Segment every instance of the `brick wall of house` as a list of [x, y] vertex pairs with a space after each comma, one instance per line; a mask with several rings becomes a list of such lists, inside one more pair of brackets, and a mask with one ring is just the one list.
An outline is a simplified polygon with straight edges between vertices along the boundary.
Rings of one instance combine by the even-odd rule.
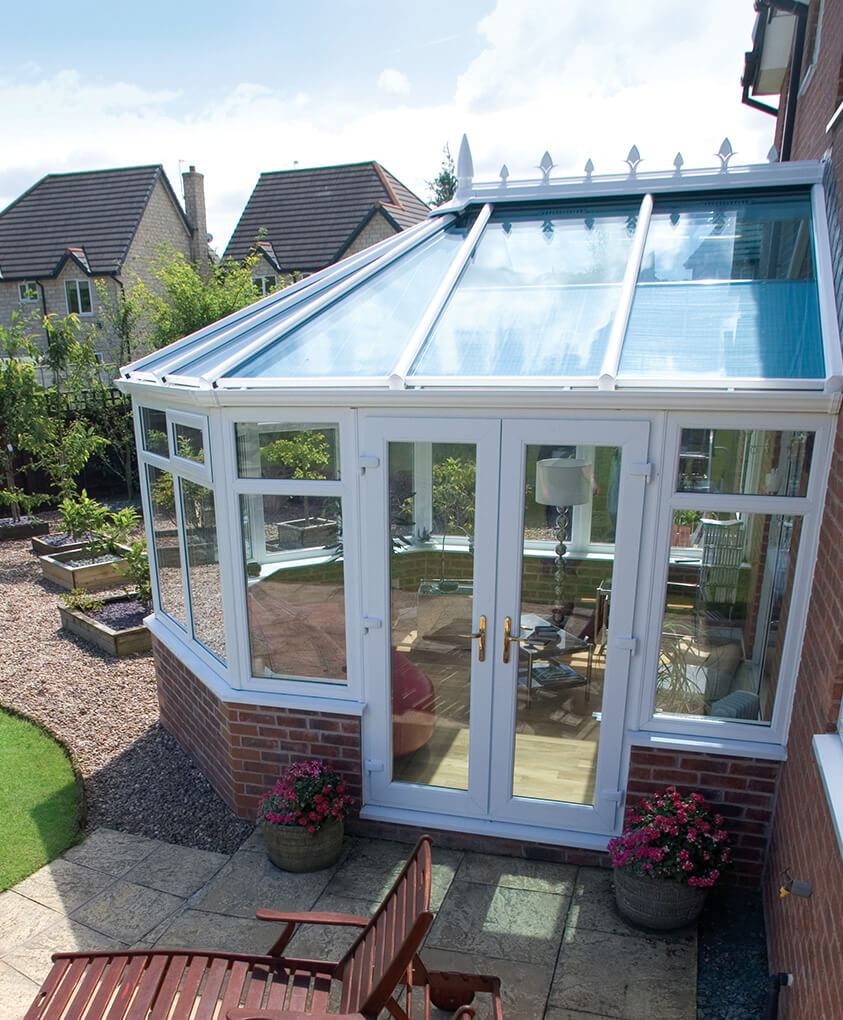
[[[770, 972], [792, 972], [794, 984], [781, 990], [778, 1016], [784, 1020], [835, 1020], [843, 1016], [843, 987], [839, 976], [843, 947], [843, 864], [812, 744], [812, 736], [834, 731], [843, 693], [843, 592], [839, 583], [843, 573], [843, 423], [839, 420], [809, 611], [788, 742], [788, 759], [782, 770], [764, 886]], [[841, 53], [843, 49], [843, 5], [837, 0], [825, 0], [816, 65], [799, 98], [791, 159], [827, 158], [832, 181], [830, 234], [839, 320], [843, 323], [843, 259], [838, 201], [843, 193], [843, 122], [827, 133], [826, 127], [843, 97]], [[812, 897], [780, 896], [779, 891], [786, 868], [792, 877], [812, 883]], [[813, 45], [812, 25], [819, 10], [819, 0], [812, 0], [804, 68], [811, 64]], [[776, 144], [780, 145], [782, 123], [779, 119]], [[782, 95], [780, 106], [785, 107], [786, 95]]]
[[376, 213], [343, 253], [340, 258], [345, 258], [395, 234], [395, 228], [381, 213]]

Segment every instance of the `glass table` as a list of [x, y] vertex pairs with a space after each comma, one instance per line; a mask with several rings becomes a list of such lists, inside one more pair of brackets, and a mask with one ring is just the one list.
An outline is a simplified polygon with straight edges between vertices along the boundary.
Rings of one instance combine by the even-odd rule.
[[[518, 683], [525, 685], [527, 704], [530, 704], [534, 688], [555, 690], [581, 686], [585, 687], [586, 701], [590, 696], [594, 645], [592, 641], [552, 626], [547, 620], [530, 614], [523, 614], [521, 618], [521, 629], [532, 640], [522, 641], [518, 646], [523, 665], [519, 662]], [[584, 674], [568, 663], [575, 654], [586, 652], [586, 662]]]

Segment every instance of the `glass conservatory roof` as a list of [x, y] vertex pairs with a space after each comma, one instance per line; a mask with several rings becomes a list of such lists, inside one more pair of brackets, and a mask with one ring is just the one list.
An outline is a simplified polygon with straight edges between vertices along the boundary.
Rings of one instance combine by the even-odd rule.
[[349, 387], [513, 387], [839, 389], [843, 372], [833, 296], [819, 163], [790, 164], [652, 175], [472, 186], [463, 179], [455, 200], [418, 225], [306, 279], [121, 370], [123, 380], [196, 388]]

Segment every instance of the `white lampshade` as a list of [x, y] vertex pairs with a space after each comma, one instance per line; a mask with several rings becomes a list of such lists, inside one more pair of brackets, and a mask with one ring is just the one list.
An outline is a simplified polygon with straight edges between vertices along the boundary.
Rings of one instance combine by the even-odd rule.
[[587, 461], [567, 458], [549, 458], [537, 462], [536, 477], [536, 502], [557, 507], [564, 507], [584, 504], [589, 501], [591, 490], [590, 476], [587, 471], [589, 465]]

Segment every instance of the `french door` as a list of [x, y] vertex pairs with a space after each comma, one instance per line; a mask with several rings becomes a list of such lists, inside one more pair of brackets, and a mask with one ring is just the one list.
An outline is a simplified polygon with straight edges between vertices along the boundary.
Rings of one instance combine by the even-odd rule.
[[612, 832], [620, 799], [619, 781], [646, 468], [648, 433], [647, 422], [543, 419], [414, 419], [371, 416], [362, 420], [364, 547], [371, 551], [364, 571], [366, 712], [364, 719], [365, 803], [418, 812], [489, 821], [594, 833]]

